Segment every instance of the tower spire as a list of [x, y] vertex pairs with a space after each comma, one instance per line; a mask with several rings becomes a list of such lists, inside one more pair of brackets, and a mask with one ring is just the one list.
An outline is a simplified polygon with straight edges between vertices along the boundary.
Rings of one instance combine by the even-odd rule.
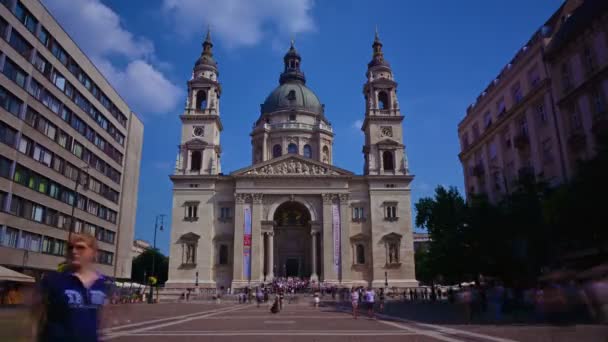
[[389, 64], [384, 59], [382, 48], [383, 44], [380, 40], [378, 31], [378, 27], [376, 24], [375, 31], [374, 41], [372, 45], [373, 51], [373, 55], [372, 60], [368, 63], [368, 67], [371, 67], [379, 65], [387, 66], [388, 68]]
[[284, 70], [280, 77], [280, 84], [288, 82], [298, 82], [305, 83], [305, 78], [304, 74], [300, 69], [301, 56], [297, 51], [295, 47], [295, 40], [292, 38], [290, 42], [290, 47], [284, 57]]
[[217, 64], [213, 58], [213, 53], [212, 49], [213, 45], [211, 37], [211, 32], [210, 25], [208, 25], [206, 35], [204, 40], [202, 44], [202, 51], [201, 55], [195, 64], [195, 69], [198, 68], [208, 67], [209, 68], [217, 69]]

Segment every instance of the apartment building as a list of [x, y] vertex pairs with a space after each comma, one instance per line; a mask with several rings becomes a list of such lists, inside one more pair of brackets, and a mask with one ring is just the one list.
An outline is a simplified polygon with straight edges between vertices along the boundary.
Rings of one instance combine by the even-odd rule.
[[100, 272], [123, 279], [130, 277], [138, 184], [144, 125], [115, 90], [42, 4], [36, 0], [0, 0], [0, 264], [36, 276], [47, 270], [54, 269], [65, 260], [69, 231], [84, 231], [96, 236], [99, 246], [98, 260]]
[[[533, 177], [554, 186], [572, 178], [575, 161], [593, 156], [593, 143], [586, 144], [584, 149], [574, 147], [569, 129], [575, 112], [577, 121], [581, 124], [576, 134], [587, 134], [591, 141], [592, 123], [589, 112], [591, 100], [579, 90], [580, 95], [572, 95], [575, 88], [568, 88], [568, 92], [562, 91], [560, 74], [564, 59], [572, 62], [568, 70], [572, 87], [590, 89], [585, 94], [600, 94], [602, 102], [608, 92], [606, 81], [588, 81], [589, 77], [600, 77], [605, 72], [607, 49], [605, 2], [594, 0], [568, 0], [539, 28], [468, 108], [465, 118], [457, 125], [461, 147], [460, 158], [464, 172], [467, 197], [477, 194], [485, 194], [491, 202], [496, 202], [505, 194], [514, 190], [515, 182], [522, 177]], [[585, 64], [579, 61], [586, 56], [584, 51], [592, 51], [594, 68], [592, 73], [581, 73]], [[582, 17], [581, 11], [588, 13], [590, 8], [595, 9], [593, 26], [588, 20], [590, 16]], [[571, 109], [574, 97], [583, 103], [574, 112], [563, 109]], [[587, 30], [594, 33], [587, 33], [583, 40], [591, 42], [587, 45], [579, 41]], [[567, 41], [576, 42], [581, 46], [573, 49], [564, 46], [575, 46]], [[588, 87], [582, 85], [590, 83], [604, 86]], [[552, 60], [548, 56], [548, 51], [552, 51]], [[588, 118], [582, 126], [582, 117]], [[581, 31], [573, 31], [574, 25]]]

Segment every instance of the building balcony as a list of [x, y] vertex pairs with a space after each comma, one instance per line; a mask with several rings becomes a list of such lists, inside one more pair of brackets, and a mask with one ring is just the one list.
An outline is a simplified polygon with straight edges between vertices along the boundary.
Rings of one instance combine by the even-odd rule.
[[579, 130], [572, 132], [568, 138], [568, 144], [571, 150], [576, 151], [578, 151], [582, 149], [586, 146], [586, 137], [583, 131], [582, 130]]
[[264, 124], [264, 129], [290, 129], [311, 130], [309, 131], [318, 130], [324, 130], [330, 132], [334, 132], [331, 126], [327, 124], [323, 123], [315, 124], [309, 124], [297, 122], [279, 122], [281, 123]]
[[522, 132], [517, 135], [513, 140], [514, 144], [515, 147], [520, 150], [528, 147], [530, 142], [530, 140], [528, 134]]

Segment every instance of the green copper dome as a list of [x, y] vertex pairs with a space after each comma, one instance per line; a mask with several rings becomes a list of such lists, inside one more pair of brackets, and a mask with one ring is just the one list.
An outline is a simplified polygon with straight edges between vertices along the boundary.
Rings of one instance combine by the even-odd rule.
[[282, 110], [288, 110], [290, 109], [308, 111], [318, 114], [323, 114], [323, 108], [317, 96], [301, 82], [286, 82], [274, 89], [262, 105], [262, 113], [270, 113]]

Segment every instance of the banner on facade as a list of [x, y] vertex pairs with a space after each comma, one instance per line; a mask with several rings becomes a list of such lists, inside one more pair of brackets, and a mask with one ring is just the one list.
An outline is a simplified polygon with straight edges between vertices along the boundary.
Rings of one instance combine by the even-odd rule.
[[337, 203], [332, 203], [332, 220], [333, 242], [333, 257], [334, 269], [336, 273], [336, 277], [340, 275], [341, 259], [341, 237], [340, 216], [339, 207]]
[[251, 205], [248, 204], [244, 206], [243, 212], [244, 216], [244, 223], [243, 230], [244, 234], [243, 241], [243, 270], [245, 279], [251, 279], [251, 254], [252, 226]]

